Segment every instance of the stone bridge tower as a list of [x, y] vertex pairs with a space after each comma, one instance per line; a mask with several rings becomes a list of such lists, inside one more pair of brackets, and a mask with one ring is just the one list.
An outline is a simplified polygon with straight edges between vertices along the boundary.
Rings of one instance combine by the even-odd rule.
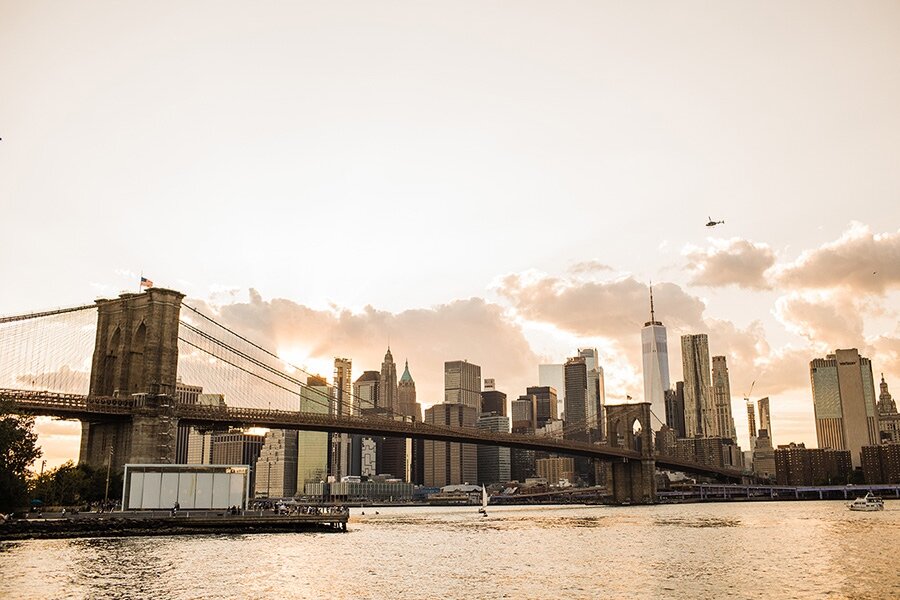
[[618, 447], [622, 447], [640, 452], [641, 458], [612, 463], [610, 485], [614, 501], [618, 504], [643, 504], [656, 503], [655, 463], [651, 419], [651, 403], [643, 402], [633, 404], [607, 405], [607, 428], [609, 444]]
[[174, 460], [176, 423], [171, 416], [177, 374], [179, 317], [183, 293], [160, 288], [152, 288], [143, 293], [121, 295], [117, 300], [98, 300], [98, 321], [90, 384], [90, 395], [128, 398], [135, 394], [148, 395], [136, 397], [136, 405], [132, 415], [118, 420], [83, 421], [80, 455], [80, 462], [96, 467], [103, 467], [111, 454], [113, 467], [120, 471], [125, 463], [165, 463]]

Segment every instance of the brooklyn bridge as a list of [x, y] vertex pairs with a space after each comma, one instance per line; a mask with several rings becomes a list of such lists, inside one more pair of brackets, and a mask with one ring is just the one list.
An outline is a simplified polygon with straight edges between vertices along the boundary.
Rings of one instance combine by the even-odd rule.
[[[307, 384], [302, 369], [285, 363], [278, 355], [221, 324], [206, 313], [183, 302], [183, 293], [161, 288], [151, 288], [142, 294], [127, 294], [85, 305], [0, 318], [0, 401], [16, 413], [80, 420], [82, 429], [79, 461], [93, 465], [151, 464], [174, 463], [178, 425], [188, 425], [209, 430], [257, 427], [415, 438], [447, 442], [500, 446], [590, 458], [611, 464], [607, 485], [615, 502], [655, 503], [657, 468], [714, 478], [720, 481], [741, 481], [740, 471], [681, 460], [654, 452], [652, 417], [649, 402], [605, 406], [605, 437], [601, 444], [576, 434], [596, 427], [596, 423], [567, 423], [559, 436], [534, 436], [428, 424], [383, 411], [353, 411], [341, 409], [330, 394]], [[205, 389], [223, 393], [228, 403], [202, 404], [177, 401], [176, 385], [181, 375], [187, 381], [202, 383]]]

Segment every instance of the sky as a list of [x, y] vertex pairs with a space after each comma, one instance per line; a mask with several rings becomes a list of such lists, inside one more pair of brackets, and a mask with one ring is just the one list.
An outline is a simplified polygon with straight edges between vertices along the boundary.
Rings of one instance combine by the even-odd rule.
[[[774, 443], [816, 443], [807, 363], [836, 348], [858, 347], [890, 384], [900, 377], [900, 6], [895, 2], [538, 2], [150, 3], [0, 2], [0, 315], [78, 304], [136, 289], [141, 273], [159, 285], [181, 290], [230, 325], [275, 349], [287, 359], [330, 376], [332, 356], [352, 357], [354, 373], [379, 368], [388, 343], [397, 361], [408, 359], [424, 405], [441, 402], [443, 360], [469, 359], [512, 398], [537, 381], [537, 364], [562, 361], [581, 347], [599, 348], [609, 402], [641, 397], [640, 327], [648, 318], [648, 283], [653, 280], [658, 318], [668, 327], [671, 379], [681, 378], [679, 335], [708, 332], [711, 353], [727, 355], [739, 442], [747, 443], [743, 394], [771, 397]], [[42, 421], [38, 429], [49, 464], [77, 457], [77, 424]]]

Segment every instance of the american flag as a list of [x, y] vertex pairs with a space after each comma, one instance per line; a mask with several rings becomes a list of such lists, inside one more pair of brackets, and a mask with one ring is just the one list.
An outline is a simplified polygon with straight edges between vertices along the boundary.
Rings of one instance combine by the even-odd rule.
[[149, 279], [142, 276], [141, 279], [140, 283], [140, 287], [145, 288], [143, 287], [150, 288], [154, 286], [153, 281]]

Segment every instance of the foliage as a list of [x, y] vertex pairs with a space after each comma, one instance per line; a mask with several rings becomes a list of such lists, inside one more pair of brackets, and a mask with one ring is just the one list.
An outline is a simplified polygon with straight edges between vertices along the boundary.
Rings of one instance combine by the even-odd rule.
[[42, 455], [37, 443], [37, 436], [34, 430], [34, 418], [12, 414], [6, 405], [0, 403], [0, 512], [8, 512], [25, 507], [28, 501], [27, 479], [30, 473], [29, 466]]
[[[106, 468], [96, 469], [86, 465], [75, 465], [71, 460], [54, 469], [50, 470], [33, 480], [32, 487], [32, 496], [42, 501], [45, 506], [77, 506], [103, 500], [106, 492]], [[122, 475], [111, 474], [109, 488], [110, 497], [114, 500], [121, 491], [122, 481]]]

